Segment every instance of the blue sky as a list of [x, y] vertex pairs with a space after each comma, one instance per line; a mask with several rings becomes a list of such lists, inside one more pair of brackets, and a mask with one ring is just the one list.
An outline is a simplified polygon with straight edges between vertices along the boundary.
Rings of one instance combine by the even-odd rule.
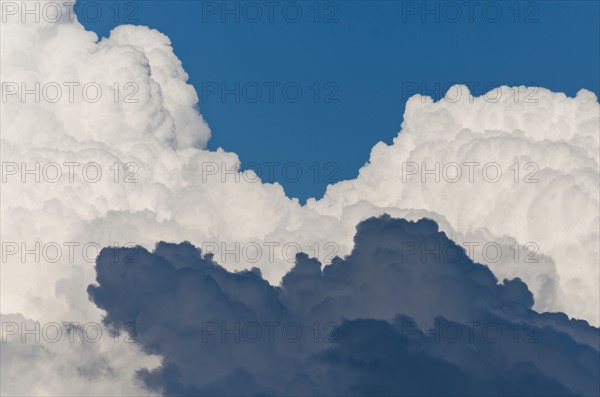
[[[469, 82], [478, 96], [484, 86], [490, 88], [499, 85], [537, 85], [574, 96], [581, 87], [599, 93], [599, 3], [595, 1], [477, 2], [471, 10], [468, 2], [349, 1], [345, 2], [261, 2], [162, 1], [82, 2], [76, 9], [82, 24], [104, 37], [116, 25], [129, 22], [155, 28], [169, 36], [200, 97], [200, 111], [213, 131], [209, 149], [220, 147], [237, 153], [243, 163], [259, 170], [264, 181], [282, 183], [289, 197], [298, 197], [302, 202], [309, 197], [321, 197], [328, 183], [355, 177], [359, 168], [367, 161], [372, 146], [379, 141], [390, 143], [400, 128], [405, 103], [409, 93], [418, 90], [438, 98], [452, 82]], [[95, 18], [97, 7], [102, 9], [102, 17]]]

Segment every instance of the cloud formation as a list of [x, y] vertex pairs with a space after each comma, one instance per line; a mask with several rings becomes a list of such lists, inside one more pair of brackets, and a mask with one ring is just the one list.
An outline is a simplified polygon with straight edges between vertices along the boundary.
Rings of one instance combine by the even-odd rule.
[[[95, 279], [93, 264], [99, 247], [132, 244], [150, 248], [158, 241], [188, 241], [199, 247], [220, 247], [213, 258], [230, 271], [259, 266], [263, 278], [276, 286], [293, 265], [278, 248], [271, 259], [264, 250], [256, 262], [221, 254], [237, 244], [282, 247], [291, 242], [327, 264], [334, 253], [343, 257], [352, 251], [355, 226], [365, 219], [385, 213], [411, 220], [432, 218], [451, 239], [468, 248], [468, 257], [489, 267], [498, 279], [519, 277], [531, 288], [536, 311], [556, 311], [600, 325], [598, 250], [599, 210], [598, 164], [599, 104], [594, 94], [582, 89], [574, 99], [540, 88], [533, 103], [515, 99], [515, 88], [502, 87], [486, 96], [471, 99], [464, 86], [459, 100], [433, 102], [430, 98], [417, 96], [408, 101], [401, 130], [392, 145], [377, 144], [357, 179], [331, 185], [323, 199], [310, 201], [304, 206], [286, 196], [280, 185], [259, 182], [251, 171], [230, 174], [240, 163], [236, 153], [204, 150], [212, 132], [199, 112], [197, 95], [165, 35], [143, 26], [119, 26], [101, 41], [78, 22], [63, 18], [59, 23], [23, 21], [18, 16], [2, 24], [2, 92], [1, 149], [3, 182], [0, 215], [2, 222], [2, 318], [22, 318], [28, 322], [100, 322], [104, 312], [88, 302], [85, 287]], [[113, 368], [85, 377], [73, 364], [81, 354], [75, 346], [42, 342], [35, 348], [11, 339], [3, 347], [14, 353], [2, 356], [2, 377], [10, 376], [16, 389], [1, 388], [16, 394], [105, 394], [107, 389], [123, 395], [143, 392], [131, 380], [135, 367], [142, 362], [147, 369], [158, 362], [133, 344], [115, 346], [107, 337], [88, 347], [89, 366]], [[500, 167], [503, 177], [494, 183], [482, 177], [483, 166], [492, 162]], [[454, 182], [452, 171], [451, 162], [460, 165], [463, 176]], [[465, 163], [478, 163], [472, 183]], [[438, 168], [438, 178], [430, 173], [423, 183], [421, 171]], [[481, 247], [499, 248], [503, 254], [497, 258]], [[334, 251], [322, 248], [334, 243]], [[36, 377], [41, 370], [48, 376]]]
[[[368, 217], [386, 212], [415, 219], [426, 216], [436, 220], [456, 241], [480, 244], [472, 253], [473, 258], [490, 266], [499, 277], [519, 276], [531, 285], [539, 310], [560, 310], [598, 325], [598, 234], [599, 224], [598, 161], [598, 101], [593, 94], [582, 89], [575, 99], [543, 89], [526, 102], [517, 88], [502, 87], [481, 97], [472, 98], [464, 86], [455, 86], [461, 96], [435, 103], [428, 97], [415, 96], [408, 101], [402, 129], [392, 145], [380, 143], [373, 148], [369, 163], [362, 168], [357, 179], [331, 185], [322, 200], [310, 200], [305, 207], [287, 196], [279, 184], [262, 184], [250, 170], [242, 177], [230, 173], [240, 164], [235, 153], [202, 151], [211, 133], [197, 110], [198, 99], [165, 35], [145, 27], [121, 26], [100, 42], [78, 23], [24, 23], [11, 18], [4, 24], [2, 81], [17, 84], [17, 93], [8, 94], [2, 110], [19, 117], [2, 119], [2, 156], [7, 166], [2, 216], [8, 242], [47, 240], [48, 228], [57, 225], [59, 242], [82, 238], [103, 245], [132, 242], [150, 247], [157, 240], [225, 243], [229, 245], [297, 242], [305, 252], [314, 244], [337, 243], [339, 255], [349, 253], [355, 224]], [[27, 312], [39, 317], [49, 311], [26, 301], [48, 298], [55, 281], [70, 274], [61, 261], [41, 278], [20, 267], [9, 266], [7, 277], [32, 281], [30, 285], [6, 286], [5, 298], [8, 310]], [[262, 268], [264, 276], [275, 283], [292, 265], [279, 254]], [[87, 84], [98, 84], [103, 95], [96, 103], [84, 98], [83, 87]], [[491, 241], [502, 246], [504, 255], [490, 260], [480, 248]], [[42, 88], [55, 83], [62, 87], [62, 99], [52, 104]], [[245, 264], [224, 256], [220, 261], [230, 269], [239, 269]], [[49, 183], [44, 173], [63, 172], [59, 182]], [[21, 89], [32, 89], [39, 82], [41, 100]], [[40, 184], [26, 171], [39, 166]], [[72, 104], [65, 83], [76, 82]], [[520, 255], [507, 254], [515, 243]], [[317, 253], [321, 260], [330, 259], [325, 251]], [[525, 262], [530, 251], [534, 253], [534, 262]], [[132, 102], [124, 99], [133, 91]], [[99, 181], [90, 182], [99, 171]]]
[[[162, 356], [162, 366], [153, 370], [142, 369], [138, 375], [150, 389], [169, 395], [433, 395], [598, 395], [599, 329], [558, 314], [533, 312], [533, 296], [520, 279], [498, 281], [487, 267], [473, 262], [466, 255], [456, 261], [411, 254], [410, 246], [416, 241], [433, 246], [453, 244], [431, 219], [412, 222], [387, 216], [366, 220], [358, 225], [352, 254], [325, 267], [305, 254], [298, 254], [296, 264], [276, 288], [263, 279], [257, 269], [232, 274], [189, 243], [176, 244], [158, 243], [154, 252], [129, 250], [137, 259], [128, 263], [116, 248], [103, 249], [97, 264], [97, 284], [87, 288], [92, 300], [107, 313], [106, 324], [137, 323], [139, 342], [145, 351]], [[330, 331], [323, 334], [323, 324], [330, 324]]]

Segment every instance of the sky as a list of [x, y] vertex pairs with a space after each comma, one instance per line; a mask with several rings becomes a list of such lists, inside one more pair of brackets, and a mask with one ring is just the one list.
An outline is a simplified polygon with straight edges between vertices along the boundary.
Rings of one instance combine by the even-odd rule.
[[298, 197], [302, 202], [311, 197], [321, 198], [330, 182], [355, 178], [360, 167], [368, 160], [370, 148], [380, 141], [390, 144], [400, 129], [406, 100], [415, 93], [422, 93], [438, 100], [453, 83], [466, 83], [477, 97], [500, 85], [541, 86], [573, 96], [582, 88], [600, 93], [600, 58], [599, 3], [595, 1], [476, 2], [470, 7], [469, 2], [321, 1], [280, 2], [272, 6], [265, 2], [176, 1], [147, 1], [93, 2], [83, 0], [75, 9], [83, 25], [101, 36], [107, 36], [114, 26], [125, 23], [146, 25], [167, 35], [199, 95], [199, 109], [213, 131], [217, 131], [207, 145], [213, 150], [219, 147], [238, 153], [243, 168], [257, 169], [264, 182], [280, 182], [289, 197]]
[[122, 396], [357, 395], [600, 396], [600, 136], [598, 3], [520, 2], [131, 2], [86, 2], [75, 5], [80, 19], [68, 18], [72, 3], [0, 1], [0, 153], [2, 173], [0, 195], [0, 395]]

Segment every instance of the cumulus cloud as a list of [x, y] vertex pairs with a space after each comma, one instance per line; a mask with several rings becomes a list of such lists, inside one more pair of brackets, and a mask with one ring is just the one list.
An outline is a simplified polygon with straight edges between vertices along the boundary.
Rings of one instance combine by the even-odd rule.
[[[463, 95], [434, 103], [429, 97], [413, 96], [407, 103], [402, 130], [391, 145], [379, 144], [373, 148], [369, 164], [362, 168], [357, 179], [341, 182], [329, 188], [324, 199], [309, 204], [326, 213], [340, 215], [345, 207], [364, 200], [380, 207], [417, 208], [442, 215], [460, 233], [472, 234], [495, 241], [509, 235], [522, 245], [530, 243], [554, 262], [563, 297], [541, 308], [546, 309], [565, 310], [574, 316], [589, 319], [598, 325], [599, 235], [599, 112], [597, 99], [594, 94], [582, 89], [574, 99], [540, 88], [534, 101], [514, 102], [518, 88], [501, 87], [490, 95], [472, 98], [465, 86], [455, 86]], [[487, 264], [500, 276], [520, 276], [531, 285], [536, 295], [541, 295], [550, 271], [523, 265], [508, 268], [485, 259], [481, 250], [475, 250], [476, 258]]]
[[21, 314], [0, 315], [2, 346], [1, 366], [2, 394], [7, 396], [44, 395], [80, 396], [85, 395], [119, 395], [126, 396], [141, 395], [158, 395], [144, 389], [139, 381], [134, 380], [136, 366], [141, 364], [153, 368], [159, 363], [158, 357], [139, 353], [132, 337], [128, 333], [133, 327], [123, 327], [123, 333], [118, 337], [109, 334], [100, 322], [82, 321], [78, 318], [70, 320], [60, 319], [50, 322], [43, 322], [25, 317]]
[[[295, 251], [308, 252], [327, 264], [335, 254], [343, 257], [352, 251], [355, 226], [362, 220], [385, 213], [412, 220], [429, 217], [455, 242], [470, 249], [466, 256], [489, 267], [498, 279], [520, 277], [533, 292], [536, 311], [558, 311], [600, 325], [599, 311], [598, 98], [584, 89], [574, 98], [539, 88], [534, 103], [515, 100], [515, 88], [500, 87], [497, 102], [488, 96], [471, 98], [462, 86], [460, 100], [433, 102], [430, 98], [417, 96], [408, 101], [401, 130], [392, 145], [377, 144], [357, 179], [330, 185], [324, 198], [299, 205], [298, 200], [288, 198], [280, 185], [261, 183], [253, 172], [225, 173], [240, 166], [236, 153], [205, 150], [211, 132], [199, 112], [197, 95], [165, 35], [142, 26], [120, 26], [101, 40], [66, 13], [59, 23], [9, 17], [2, 25], [2, 93], [1, 148], [3, 185], [0, 216], [2, 221], [2, 311], [5, 316], [22, 315], [30, 322], [100, 322], [104, 312], [88, 302], [85, 287], [95, 279], [93, 264], [99, 247], [131, 244], [151, 248], [156, 241], [187, 242], [213, 251], [215, 260], [230, 271], [259, 267], [263, 278], [276, 285], [292, 266]], [[136, 362], [157, 363], [134, 344], [113, 346], [105, 338], [92, 346], [100, 362], [109, 362], [119, 355], [118, 379], [101, 370], [95, 384], [80, 376], [73, 365], [79, 350], [43, 342], [27, 356], [16, 353], [27, 344], [11, 345], [12, 376], [21, 394], [103, 394], [107, 384], [123, 395], [133, 388], [129, 375]], [[437, 183], [432, 175], [421, 181], [422, 167], [451, 172], [450, 163], [460, 164], [463, 174], [457, 182], [448, 182], [454, 175], [445, 173]], [[35, 368], [46, 368], [52, 360], [63, 360], [54, 373], [62, 382], [35, 381]], [[496, 163], [503, 172], [501, 180], [492, 183], [480, 174], [485, 164]], [[258, 246], [262, 249], [256, 261], [249, 261], [241, 249]], [[471, 183], [465, 163], [479, 162]], [[8, 370], [8, 356], [3, 355], [2, 371]], [[515, 183], [513, 167], [517, 162], [519, 173]], [[222, 255], [233, 248], [238, 255]], [[37, 367], [24, 364], [35, 360]]]
[[[162, 355], [162, 366], [153, 370], [143, 369], [137, 374], [151, 390], [170, 395], [356, 395], [426, 395], [437, 394], [464, 395], [598, 395], [599, 329], [557, 314], [540, 314], [532, 310], [533, 296], [521, 279], [505, 280], [500, 285], [491, 270], [464, 255], [455, 261], [417, 254], [410, 248], [415, 241], [430, 245], [453, 245], [433, 220], [421, 220], [415, 223], [386, 216], [359, 223], [352, 253], [324, 267], [315, 259], [299, 253], [294, 267], [276, 288], [263, 279], [257, 269], [232, 274], [189, 243], [178, 244], [158, 243], [153, 253], [128, 249], [137, 261], [125, 261], [116, 248], [105, 248], [97, 260], [97, 284], [88, 288], [91, 299], [106, 312], [106, 325], [136, 322], [140, 344], [147, 352]], [[323, 332], [327, 323], [332, 330]]]

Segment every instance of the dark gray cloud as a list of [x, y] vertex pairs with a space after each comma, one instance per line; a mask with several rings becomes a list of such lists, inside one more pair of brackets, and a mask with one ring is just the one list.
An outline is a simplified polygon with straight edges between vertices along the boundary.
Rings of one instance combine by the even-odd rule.
[[169, 395], [567, 395], [600, 395], [600, 330], [583, 321], [571, 320], [563, 313], [538, 313], [532, 310], [533, 296], [520, 279], [498, 281], [487, 267], [473, 262], [430, 219], [414, 222], [382, 216], [358, 224], [353, 253], [323, 268], [320, 263], [304, 254], [297, 255], [295, 267], [284, 277], [279, 287], [273, 286], [263, 279], [258, 269], [234, 273], [227, 271], [190, 244], [157, 243], [154, 253], [142, 249], [105, 248], [97, 259], [97, 284], [87, 288], [91, 299], [106, 312], [106, 324], [136, 323], [139, 345], [147, 352], [162, 355], [162, 365], [155, 370], [140, 369], [138, 376], [148, 388]]

